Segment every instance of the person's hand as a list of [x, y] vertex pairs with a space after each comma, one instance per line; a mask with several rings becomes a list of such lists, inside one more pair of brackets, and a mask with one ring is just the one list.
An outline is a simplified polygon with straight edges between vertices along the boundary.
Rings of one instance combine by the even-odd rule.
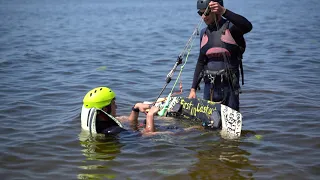
[[196, 91], [193, 87], [190, 91], [188, 98], [196, 98]]
[[135, 104], [134, 108], [137, 109], [139, 109], [140, 112], [144, 112], [145, 113], [148, 108], [149, 110], [150, 106], [149, 104], [138, 103], [136, 104]]
[[210, 1], [212, 2], [209, 3], [209, 7], [211, 10], [211, 12], [213, 12], [218, 15], [223, 15], [225, 13], [226, 9], [217, 2]]

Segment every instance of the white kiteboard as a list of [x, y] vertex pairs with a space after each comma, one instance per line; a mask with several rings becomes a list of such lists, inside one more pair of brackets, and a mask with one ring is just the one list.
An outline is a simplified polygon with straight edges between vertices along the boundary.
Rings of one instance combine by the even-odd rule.
[[221, 105], [221, 112], [222, 128], [221, 133], [224, 137], [226, 134], [227, 138], [236, 138], [241, 136], [242, 124], [242, 114], [239, 112], [229, 107], [222, 104]]

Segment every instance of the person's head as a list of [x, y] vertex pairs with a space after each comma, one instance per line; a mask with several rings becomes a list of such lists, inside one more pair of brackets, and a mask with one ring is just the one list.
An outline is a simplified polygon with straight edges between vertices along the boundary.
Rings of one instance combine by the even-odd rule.
[[89, 108], [95, 108], [99, 110], [101, 109], [102, 110], [115, 117], [116, 115], [116, 108], [117, 108], [115, 100], [116, 98], [116, 94], [110, 88], [106, 87], [98, 87], [89, 91], [85, 96], [83, 100], [84, 107]]
[[117, 106], [115, 101], [116, 95], [110, 88], [106, 87], [98, 87], [91, 90], [87, 93], [83, 99], [83, 103], [81, 115], [81, 125], [82, 129], [89, 131], [91, 135], [92, 134], [102, 133], [107, 134], [111, 134], [121, 132], [118, 130], [122, 130], [123, 126], [120, 121], [115, 118], [116, 114], [116, 110]]
[[205, 12], [206, 10], [209, 5], [210, 1], [217, 2], [222, 6], [223, 6], [223, 0], [197, 0], [197, 4], [198, 14], [203, 17], [204, 22], [208, 25], [213, 23], [218, 19], [220, 19], [220, 16], [216, 16], [216, 14], [212, 12], [211, 12], [210, 8], [207, 15]]

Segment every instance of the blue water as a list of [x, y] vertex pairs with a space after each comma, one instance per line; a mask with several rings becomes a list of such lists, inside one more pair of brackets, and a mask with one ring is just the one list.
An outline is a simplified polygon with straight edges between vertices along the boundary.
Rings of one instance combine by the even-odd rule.
[[[0, 174], [2, 179], [320, 179], [320, 132], [319, 116], [320, 104], [320, 65], [319, 4], [318, 0], [299, 1], [281, 0], [260, 1], [248, 0], [233, 0], [225, 1], [225, 7], [244, 16], [252, 22], [253, 30], [245, 36], [248, 45], [244, 58], [245, 84], [242, 88], [240, 106], [243, 117], [243, 126], [242, 137], [235, 141], [222, 139], [218, 132], [194, 131], [187, 133], [166, 134], [151, 136], [142, 136], [137, 133], [127, 133], [115, 138], [90, 138], [80, 130], [80, 114], [83, 96], [91, 89], [98, 86], [109, 86], [117, 93], [118, 115], [128, 115], [133, 104], [142, 101], [154, 101], [165, 83], [165, 79], [199, 20], [196, 10], [196, 1], [142, 0], [129, 1], [86, 0], [52, 1], [47, 0], [9, 1], [1, 0], [0, 5], [0, 123]], [[183, 96], [188, 95], [198, 54], [198, 36], [182, 74]], [[156, 124], [164, 125], [172, 124], [185, 127], [185, 123], [166, 118], [157, 120]], [[174, 78], [163, 94], [168, 93], [174, 82]], [[201, 90], [197, 96], [203, 96]], [[258, 134], [263, 138], [255, 138]], [[140, 121], [145, 118], [142, 114]]]

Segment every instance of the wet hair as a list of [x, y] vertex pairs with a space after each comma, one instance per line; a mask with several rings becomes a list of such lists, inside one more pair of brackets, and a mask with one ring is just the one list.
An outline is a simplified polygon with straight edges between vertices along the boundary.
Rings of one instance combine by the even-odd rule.
[[112, 103], [110, 103], [110, 104], [104, 107], [105, 108], [102, 108], [106, 110], [103, 110], [109, 114], [111, 114], [112, 108]]

